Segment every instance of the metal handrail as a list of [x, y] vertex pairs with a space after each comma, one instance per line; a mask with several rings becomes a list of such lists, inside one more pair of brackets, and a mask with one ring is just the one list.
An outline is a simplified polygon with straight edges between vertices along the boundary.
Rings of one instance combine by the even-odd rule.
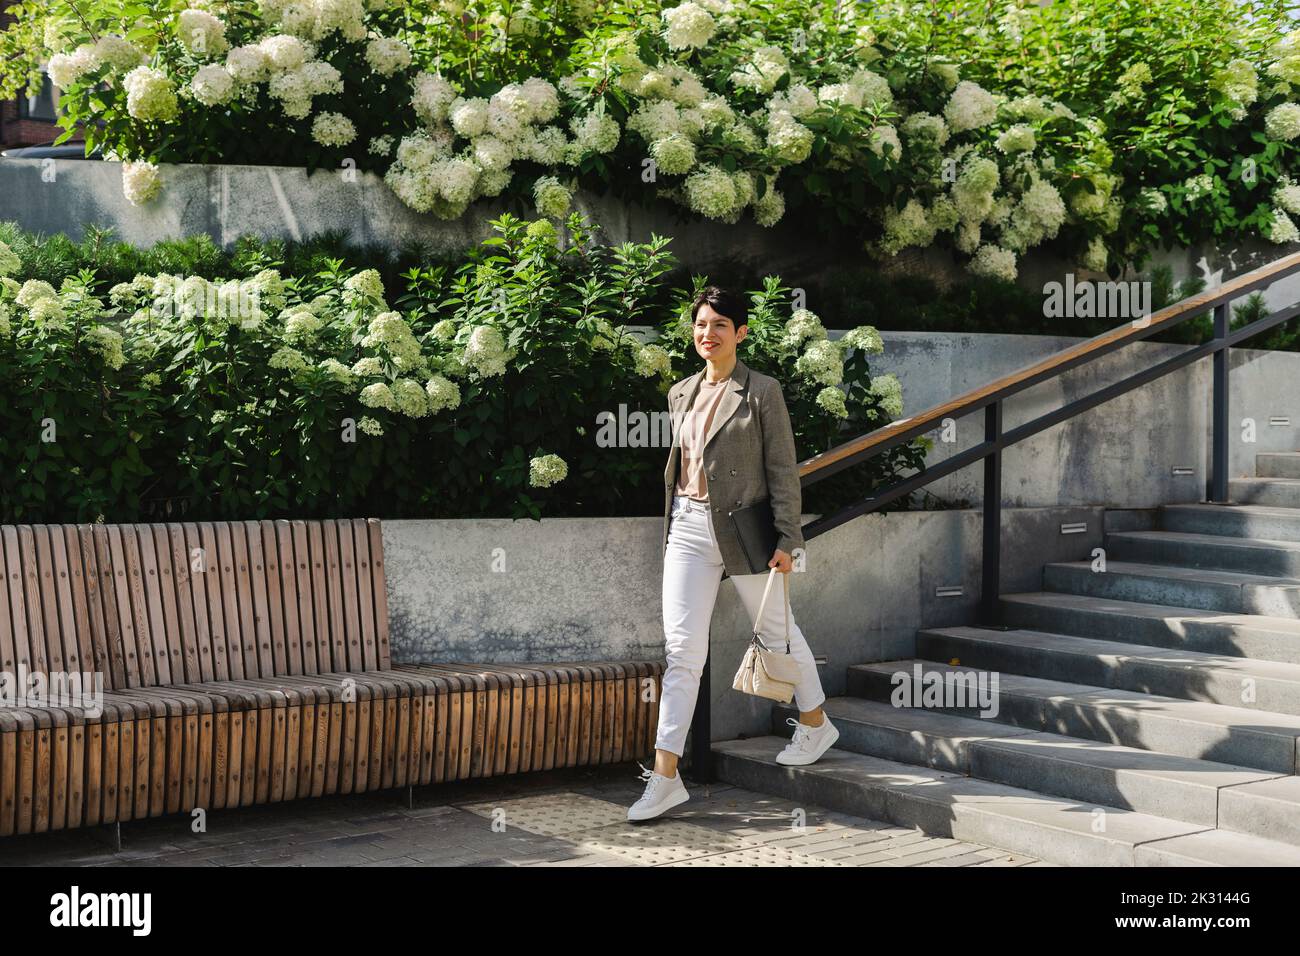
[[[980, 625], [999, 626], [1001, 619], [999, 603], [1001, 532], [1001, 450], [1105, 402], [1210, 355], [1213, 361], [1212, 460], [1206, 493], [1208, 502], [1227, 502], [1228, 472], [1228, 348], [1300, 315], [1300, 302], [1236, 330], [1230, 330], [1229, 303], [1300, 271], [1300, 252], [1296, 252], [1141, 318], [1125, 323], [914, 415], [892, 422], [798, 463], [801, 487], [806, 487], [935, 428], [947, 420], [985, 409], [984, 441], [875, 491], [869, 496], [801, 526], [806, 541], [861, 515], [867, 514], [946, 475], [983, 460], [984, 466]], [[1213, 309], [1213, 339], [1007, 431], [1003, 427], [1003, 403], [1008, 397], [1206, 312]], [[705, 782], [713, 779], [708, 690], [699, 695], [692, 727], [691, 775]], [[701, 688], [709, 687], [709, 664], [707, 658]]]

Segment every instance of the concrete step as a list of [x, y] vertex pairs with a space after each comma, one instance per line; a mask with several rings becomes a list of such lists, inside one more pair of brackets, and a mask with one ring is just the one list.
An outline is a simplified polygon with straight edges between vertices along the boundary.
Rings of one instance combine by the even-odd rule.
[[918, 659], [908, 659], [850, 666], [846, 675], [846, 694], [900, 706], [918, 706], [1024, 728], [1284, 774], [1297, 773], [1297, 745], [1300, 740], [1300, 717], [1136, 692], [944, 664]]
[[1003, 631], [964, 626], [918, 631], [917, 655], [925, 659], [997, 671], [1212, 703], [1247, 709], [1300, 716], [1300, 665], [1152, 646], [1025, 629]]
[[1280, 453], [1260, 453], [1256, 455], [1256, 474], [1261, 477], [1300, 478], [1300, 452], [1282, 452]]
[[1291, 508], [1300, 508], [1300, 478], [1287, 478], [1258, 477], [1229, 479], [1229, 497], [1233, 502]]
[[[1183, 822], [1215, 826], [1300, 846], [1300, 776], [1274, 774], [1242, 767], [1014, 727], [922, 709], [898, 708], [889, 704], [850, 697], [830, 698], [823, 707], [840, 732], [837, 749], [961, 774], [1050, 795], [1146, 813]], [[773, 709], [774, 732], [786, 737], [793, 730], [784, 720], [798, 715], [796, 706], [777, 703]], [[1268, 791], [1255, 789], [1257, 784], [1269, 784]]]
[[1113, 599], [1300, 619], [1300, 579], [1285, 578], [1225, 571], [1108, 560], [1105, 571], [1094, 571], [1090, 561], [1048, 563], [1044, 566], [1043, 579], [1044, 589]]
[[1010, 626], [1143, 645], [1300, 664], [1300, 620], [1258, 615], [1230, 614], [1204, 609], [1109, 599], [1066, 593], [1042, 591], [1005, 594], [1000, 597], [1003, 621]]
[[[921, 829], [928, 834], [969, 841], [1018, 852], [1063, 865], [1108, 866], [1154, 865], [1167, 860], [1213, 866], [1232, 865], [1300, 866], [1300, 848], [1277, 841], [1223, 831], [1130, 810], [1083, 803], [953, 773], [831, 748], [815, 765], [784, 767], [774, 761], [785, 740], [777, 735], [713, 743], [717, 777], [730, 784]], [[1206, 832], [1216, 836], [1198, 841], [1188, 839]]]
[[1228, 504], [1191, 503], [1163, 505], [1158, 509], [1157, 518], [1161, 530], [1208, 534], [1271, 540], [1300, 541], [1300, 509], [1250, 504]]
[[1192, 568], [1224, 570], [1268, 576], [1300, 578], [1300, 541], [1277, 541], [1229, 537], [1218, 535], [1163, 531], [1125, 531], [1107, 533], [1106, 550], [1108, 561], [1119, 560], [1137, 563], [1174, 565]]

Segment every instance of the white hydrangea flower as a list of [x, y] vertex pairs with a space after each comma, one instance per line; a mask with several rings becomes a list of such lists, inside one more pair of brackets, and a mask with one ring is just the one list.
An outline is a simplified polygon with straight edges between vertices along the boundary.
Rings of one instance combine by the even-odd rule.
[[818, 109], [818, 100], [816, 92], [803, 83], [793, 84], [785, 90], [775, 93], [768, 101], [767, 108], [769, 113], [780, 111], [785, 112], [796, 118], [808, 115]]
[[394, 140], [391, 135], [385, 134], [372, 138], [368, 146], [368, 152], [374, 155], [384, 157], [388, 156], [392, 153], [394, 145]]
[[340, 71], [331, 64], [320, 60], [310, 60], [297, 68], [296, 73], [301, 79], [308, 93], [313, 96], [334, 93], [342, 93], [344, 86]]
[[662, 15], [667, 24], [664, 36], [670, 50], [697, 48], [705, 46], [715, 33], [717, 26], [713, 16], [704, 7], [688, 0], [675, 7], [664, 10]]
[[739, 203], [734, 180], [723, 168], [712, 164], [702, 164], [684, 181], [683, 188], [688, 206], [693, 210], [708, 218], [727, 220], [734, 214]]
[[767, 144], [781, 161], [791, 165], [803, 162], [811, 153], [814, 137], [812, 130], [797, 121], [788, 112], [778, 111], [769, 114], [767, 136]]
[[1286, 102], [1274, 107], [1265, 115], [1265, 131], [1269, 138], [1278, 141], [1290, 141], [1300, 135], [1300, 104], [1292, 102]]
[[98, 354], [107, 367], [115, 370], [121, 368], [125, 362], [125, 357], [123, 349], [123, 337], [117, 330], [105, 325], [95, 325], [85, 331], [82, 341], [90, 350]]
[[766, 228], [774, 225], [783, 218], [785, 211], [785, 202], [783, 194], [775, 189], [771, 179], [769, 179], [767, 188], [762, 197], [755, 199], [753, 205], [753, 213], [754, 219], [757, 224]]
[[980, 246], [967, 266], [968, 271], [975, 275], [1012, 281], [1016, 278], [1017, 272], [1015, 253], [992, 244], [986, 244]]
[[[0, 241], [0, 277], [8, 277], [19, 271], [23, 266], [20, 258], [7, 243]], [[0, 293], [1, 298], [4, 293]]]
[[687, 137], [680, 133], [673, 133], [652, 143], [650, 147], [650, 155], [659, 171], [672, 175], [686, 174], [696, 163], [696, 147]]
[[568, 187], [554, 176], [544, 176], [538, 178], [534, 184], [534, 198], [538, 214], [554, 218], [562, 218], [567, 215], [572, 203], [572, 194]]
[[580, 117], [574, 117], [570, 122], [570, 129], [573, 133], [577, 143], [583, 152], [610, 153], [618, 144], [621, 133], [618, 123], [611, 117], [593, 110]]
[[461, 396], [459, 387], [453, 382], [441, 375], [435, 374], [426, 382], [425, 390], [428, 400], [428, 411], [433, 414], [445, 409], [454, 409], [460, 406]]
[[366, 61], [374, 72], [384, 76], [390, 76], [408, 67], [411, 62], [411, 54], [407, 45], [398, 39], [390, 37], [380, 37], [370, 41], [367, 45], [365, 55]]
[[889, 373], [872, 377], [870, 392], [879, 399], [882, 410], [892, 418], [896, 418], [902, 414], [904, 409], [901, 384], [894, 373]]
[[1082, 264], [1088, 269], [1098, 272], [1105, 272], [1108, 259], [1108, 253], [1102, 238], [1094, 235], [1090, 240], [1083, 257]]
[[849, 78], [849, 84], [857, 88], [861, 94], [860, 98], [862, 105], [868, 107], [883, 108], [892, 105], [894, 101], [893, 94], [886, 79], [871, 70], [859, 69]]
[[359, 296], [382, 300], [384, 293], [381, 277], [376, 269], [366, 269], [348, 278], [344, 283], [344, 289], [349, 293]]
[[226, 68], [220, 65], [210, 64], [198, 69], [190, 83], [191, 93], [197, 101], [205, 105], [212, 106], [223, 104], [229, 101], [234, 91], [235, 79]]
[[818, 339], [811, 342], [806, 351], [796, 359], [795, 368], [797, 374], [814, 382], [829, 386], [840, 385], [843, 379], [843, 364], [841, 352], [837, 345], [825, 339]]
[[387, 383], [377, 382], [365, 386], [359, 394], [359, 401], [368, 407], [395, 410], [397, 401]]
[[227, 70], [238, 84], [248, 84], [266, 81], [269, 77], [273, 62], [260, 45], [247, 45], [234, 48], [228, 53], [225, 64]]
[[483, 135], [474, 139], [472, 143], [472, 156], [475, 163], [484, 170], [503, 170], [508, 168], [514, 157], [514, 150], [510, 145], [494, 136], [490, 135]]
[[305, 369], [308, 363], [302, 353], [290, 346], [282, 346], [273, 353], [268, 361], [268, 367], [282, 369], [294, 373]]
[[413, 83], [412, 105], [419, 119], [426, 124], [438, 123], [447, 119], [447, 111], [452, 102], [458, 98], [456, 91], [449, 81], [439, 74], [419, 73]]
[[158, 196], [162, 190], [162, 185], [158, 167], [152, 163], [144, 161], [122, 163], [122, 180], [124, 196], [133, 205], [143, 205]]
[[356, 136], [356, 128], [352, 121], [342, 114], [335, 112], [323, 112], [315, 117], [312, 126], [311, 136], [316, 142], [328, 147], [337, 147], [345, 145], [353, 141]]
[[1285, 244], [1300, 241], [1300, 232], [1295, 223], [1282, 208], [1274, 207], [1271, 212], [1271, 218], [1262, 233], [1271, 241], [1279, 244]]
[[423, 387], [416, 381], [406, 378], [399, 378], [393, 382], [391, 390], [394, 398], [396, 410], [408, 417], [415, 418], [426, 417], [429, 413], [429, 406], [428, 397]]
[[473, 328], [463, 354], [463, 363], [483, 378], [506, 374], [506, 362], [514, 355], [506, 350], [505, 341], [500, 331], [492, 326], [478, 326]]
[[1167, 199], [1163, 192], [1157, 188], [1151, 187], [1143, 187], [1139, 192], [1139, 205], [1153, 215], [1159, 215], [1164, 213], [1168, 207]]
[[357, 428], [364, 433], [373, 436], [382, 436], [384, 433], [383, 429], [379, 422], [370, 416], [362, 416], [357, 422]]
[[1000, 173], [996, 163], [989, 159], [973, 154], [964, 164], [952, 187], [953, 199], [961, 218], [966, 221], [980, 222], [992, 211], [994, 204], [994, 191], [1000, 182]]
[[855, 349], [868, 354], [878, 354], [883, 353], [884, 349], [883, 341], [878, 330], [872, 326], [859, 326], [848, 331], [837, 341], [843, 350]]
[[845, 396], [842, 390], [834, 386], [827, 386], [819, 391], [816, 398], [817, 405], [830, 414], [842, 419], [848, 418], [848, 412], [845, 402]]
[[133, 118], [143, 121], [165, 121], [175, 118], [178, 108], [177, 98], [170, 78], [160, 71], [141, 65], [131, 70], [123, 79], [122, 84], [127, 93], [127, 111]]
[[1271, 195], [1274, 203], [1283, 210], [1295, 214], [1300, 214], [1300, 184], [1296, 183], [1286, 176], [1282, 176]]
[[1024, 123], [1019, 123], [1011, 126], [1000, 134], [995, 141], [996, 148], [1003, 153], [1011, 153], [1032, 151], [1035, 147], [1036, 143], [1033, 127]]
[[941, 147], [948, 141], [950, 134], [946, 124], [942, 117], [924, 112], [918, 112], [910, 115], [905, 119], [901, 127], [901, 134], [910, 141]]
[[54, 85], [62, 89], [67, 89], [85, 75], [98, 69], [103, 64], [94, 46], [83, 44], [69, 54], [57, 53], [51, 56], [46, 66], [46, 71]]
[[872, 129], [868, 137], [868, 146], [871, 151], [881, 158], [886, 158], [891, 162], [896, 163], [900, 160], [902, 153], [902, 145], [896, 129], [891, 124], [880, 124]]
[[848, 83], [837, 83], [821, 86], [818, 91], [818, 98], [820, 102], [832, 104], [842, 104], [857, 109], [862, 108], [863, 104], [864, 91], [861, 87]]
[[466, 139], [482, 135], [487, 129], [489, 101], [481, 97], [467, 98], [457, 97], [449, 106], [447, 116], [455, 132]]
[[741, 69], [735, 71], [729, 76], [729, 81], [738, 88], [764, 93], [771, 93], [777, 82], [789, 72], [789, 63], [783, 51], [778, 46], [766, 45], [752, 51]]
[[997, 102], [993, 95], [975, 83], [968, 81], [962, 81], [957, 85], [944, 109], [944, 115], [952, 132], [959, 132], [984, 126], [995, 120], [997, 109]]
[[217, 56], [229, 50], [229, 44], [225, 37], [225, 23], [206, 10], [196, 9], [188, 9], [180, 12], [177, 18], [177, 30], [178, 38], [188, 51], [198, 56], [207, 57]]
[[318, 367], [327, 374], [338, 384], [349, 388], [354, 385], [355, 377], [351, 369], [336, 359], [328, 358], [319, 363]]
[[115, 72], [126, 72], [143, 62], [145, 56], [134, 44], [122, 37], [109, 34], [100, 37], [94, 45], [94, 54], [96, 58]]
[[267, 59], [272, 67], [278, 70], [295, 70], [308, 60], [311, 52], [306, 43], [298, 37], [282, 34], [278, 34], [263, 38], [256, 47]]
[[529, 482], [532, 487], [548, 487], [557, 483], [567, 477], [568, 471], [567, 463], [558, 455], [550, 454], [530, 459], [530, 475]]

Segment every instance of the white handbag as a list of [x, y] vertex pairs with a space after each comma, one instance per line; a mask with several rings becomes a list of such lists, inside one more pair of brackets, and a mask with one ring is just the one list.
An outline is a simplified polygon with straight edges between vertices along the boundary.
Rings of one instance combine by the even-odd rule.
[[[733, 680], [733, 689], [757, 696], [782, 702], [789, 702], [793, 697], [795, 688], [800, 678], [799, 664], [790, 652], [789, 633], [790, 610], [788, 596], [788, 575], [772, 568], [758, 612], [752, 637]], [[765, 644], [759, 632], [760, 625], [774, 578], [777, 574], [781, 574], [785, 601], [785, 652], [774, 651]]]

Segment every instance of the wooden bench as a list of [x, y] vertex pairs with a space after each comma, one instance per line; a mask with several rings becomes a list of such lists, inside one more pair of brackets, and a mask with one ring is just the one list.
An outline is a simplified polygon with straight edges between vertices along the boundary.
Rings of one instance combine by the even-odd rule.
[[0, 701], [0, 836], [106, 824], [166, 814], [403, 787], [493, 775], [631, 760], [653, 752], [663, 665], [657, 662], [518, 664], [391, 664], [381, 523], [359, 520], [0, 526], [0, 670], [12, 674], [101, 673], [103, 711], [62, 702], [23, 707]]

